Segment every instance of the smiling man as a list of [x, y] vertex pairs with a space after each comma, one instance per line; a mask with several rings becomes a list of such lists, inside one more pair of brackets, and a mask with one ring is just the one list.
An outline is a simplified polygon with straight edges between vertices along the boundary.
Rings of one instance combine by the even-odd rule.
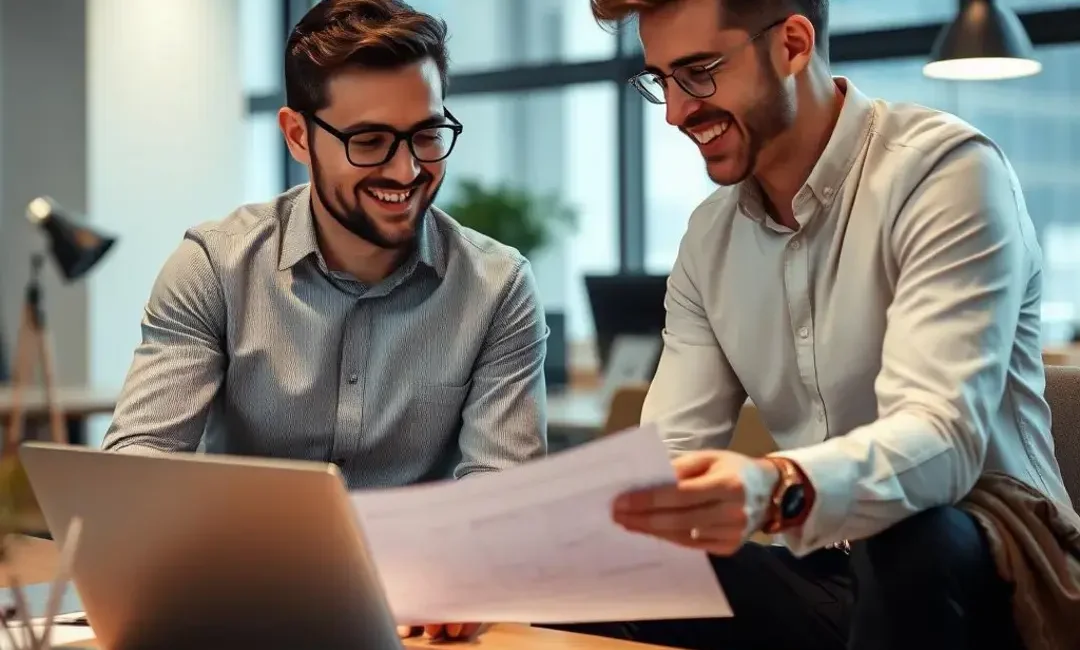
[[[310, 181], [265, 203], [243, 206], [225, 218], [190, 230], [161, 272], [145, 310], [141, 339], [105, 443], [107, 449], [136, 453], [191, 452], [202, 443], [209, 452], [327, 461], [338, 464], [350, 488], [397, 486], [499, 470], [540, 457], [547, 451], [543, 365], [547, 330], [528, 262], [516, 251], [463, 227], [433, 205], [462, 126], [444, 104], [447, 76], [446, 25], [398, 0], [336, 0], [317, 3], [295, 28], [284, 52], [287, 105], [279, 111], [279, 124], [292, 156], [309, 169]], [[443, 634], [469, 633], [457, 625]]]
[[[1002, 151], [985, 135], [953, 116], [918, 106], [871, 99], [829, 69], [827, 0], [591, 0], [595, 16], [604, 23], [636, 17], [647, 66], [632, 82], [647, 100], [665, 106], [667, 121], [696, 143], [707, 172], [720, 188], [694, 210], [669, 279], [663, 355], [643, 409], [642, 421], [657, 424], [674, 458], [676, 484], [624, 495], [613, 506], [615, 521], [631, 531], [708, 552], [735, 615], [726, 619], [576, 626], [580, 630], [684, 648], [944, 649], [1019, 648], [1011, 607], [1011, 586], [998, 576], [986, 536], [961, 503], [985, 472], [1003, 474], [1065, 510], [1071, 508], [1054, 454], [1040, 345], [1041, 254], [1018, 180]], [[749, 396], [781, 451], [760, 460], [729, 451], [736, 419]], [[782, 546], [747, 543], [758, 530], [776, 535]]]

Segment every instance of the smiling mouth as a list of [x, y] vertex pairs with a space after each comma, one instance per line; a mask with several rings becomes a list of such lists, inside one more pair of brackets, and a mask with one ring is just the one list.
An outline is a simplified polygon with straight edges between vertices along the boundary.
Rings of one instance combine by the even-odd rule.
[[395, 204], [399, 205], [408, 201], [413, 195], [417, 188], [402, 191], [398, 190], [388, 190], [376, 188], [364, 188], [364, 192], [379, 201], [390, 204]]
[[725, 134], [732, 124], [732, 120], [728, 119], [718, 123], [714, 123], [706, 128], [694, 130], [688, 128], [688, 132], [695, 141], [700, 145], [706, 145]]

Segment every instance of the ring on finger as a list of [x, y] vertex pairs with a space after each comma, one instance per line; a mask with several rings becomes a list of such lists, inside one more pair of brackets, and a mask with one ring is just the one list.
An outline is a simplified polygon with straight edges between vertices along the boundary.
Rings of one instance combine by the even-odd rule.
[[698, 541], [702, 538], [702, 534], [700, 529], [696, 527], [693, 528], [692, 527], [689, 534], [692, 541]]

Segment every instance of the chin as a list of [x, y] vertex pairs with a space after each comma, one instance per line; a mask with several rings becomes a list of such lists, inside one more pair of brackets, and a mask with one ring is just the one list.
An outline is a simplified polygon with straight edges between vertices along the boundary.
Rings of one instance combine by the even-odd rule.
[[706, 171], [711, 180], [718, 185], [723, 186], [731, 186], [740, 183], [748, 178], [752, 172], [750, 165], [739, 159], [726, 157], [720, 160], [706, 160]]
[[414, 218], [410, 218], [406, 221], [400, 220], [379, 223], [378, 228], [380, 236], [387, 242], [391, 243], [396, 247], [402, 247], [410, 244], [416, 239], [417, 231], [417, 220]]

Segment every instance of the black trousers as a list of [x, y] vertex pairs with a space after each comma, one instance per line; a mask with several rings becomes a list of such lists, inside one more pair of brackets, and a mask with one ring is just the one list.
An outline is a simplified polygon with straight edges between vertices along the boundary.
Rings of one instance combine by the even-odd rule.
[[913, 650], [1022, 649], [1011, 614], [1011, 588], [998, 577], [985, 537], [973, 518], [956, 507], [941, 507], [913, 516], [872, 538], [853, 544], [850, 554], [829, 548], [798, 559], [783, 547], [749, 544], [729, 558], [712, 557], [712, 564], [734, 612], [734, 618], [561, 625], [546, 627], [693, 650]]

